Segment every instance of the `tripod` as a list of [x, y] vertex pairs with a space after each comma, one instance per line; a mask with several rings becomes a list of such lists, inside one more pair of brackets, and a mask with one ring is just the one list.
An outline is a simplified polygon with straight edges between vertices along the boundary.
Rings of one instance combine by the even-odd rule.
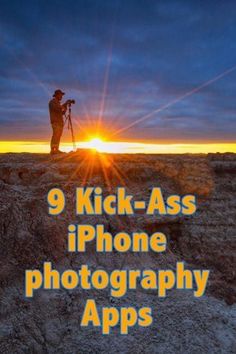
[[76, 145], [75, 141], [73, 128], [71, 116], [71, 103], [68, 104], [69, 110], [68, 108], [68, 113], [69, 114], [65, 115], [65, 120], [64, 125], [68, 122], [68, 128], [71, 132], [72, 139], [73, 149], [75, 152], [76, 150]]

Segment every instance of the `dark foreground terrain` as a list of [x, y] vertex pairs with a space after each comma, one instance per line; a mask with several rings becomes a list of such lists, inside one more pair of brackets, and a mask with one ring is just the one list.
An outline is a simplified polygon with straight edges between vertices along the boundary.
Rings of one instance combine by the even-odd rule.
[[[100, 155], [84, 151], [53, 159], [49, 156], [37, 154], [0, 154], [0, 245], [0, 353], [192, 353], [235, 353], [236, 343], [236, 154], [186, 155]], [[79, 289], [71, 291], [36, 291], [33, 299], [24, 299], [24, 270], [32, 268], [40, 268], [45, 260], [53, 261], [53, 266], [58, 269], [72, 268], [77, 270], [80, 265], [87, 263], [91, 269], [102, 267], [109, 271], [115, 268], [164, 268], [173, 268], [178, 260], [185, 260], [188, 267], [210, 269], [211, 272], [206, 295], [199, 299], [193, 299], [192, 292], [175, 290], [169, 292], [167, 298], [160, 300], [155, 292], [131, 291], [123, 298], [112, 300], [108, 291], [91, 291], [87, 294]], [[147, 199], [153, 186], [161, 186], [165, 195], [193, 193], [198, 196], [198, 209], [194, 216], [152, 217], [139, 213], [132, 217], [76, 217], [74, 210], [75, 186], [101, 186], [106, 194], [123, 185], [138, 199]], [[67, 225], [71, 222], [79, 223], [102, 224], [113, 234], [121, 230], [143, 230], [149, 233], [159, 230], [164, 231], [168, 238], [168, 252], [158, 255], [151, 252], [146, 254], [96, 254], [93, 249], [83, 255], [69, 254], [66, 249], [66, 237]], [[149, 306], [153, 307], [154, 323], [148, 328], [134, 327], [127, 336], [119, 335], [119, 329], [115, 328], [110, 336], [102, 336], [100, 329], [89, 328], [81, 330], [80, 321], [85, 302], [88, 297], [94, 297], [100, 306]], [[46, 196], [49, 189], [59, 185], [66, 194], [66, 199], [71, 201], [63, 214], [58, 217], [48, 216]]]

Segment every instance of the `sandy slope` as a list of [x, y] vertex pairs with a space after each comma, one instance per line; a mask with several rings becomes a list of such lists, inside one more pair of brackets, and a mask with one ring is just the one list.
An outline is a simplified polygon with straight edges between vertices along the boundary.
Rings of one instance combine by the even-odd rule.
[[[0, 188], [1, 192], [0, 211], [1, 253], [0, 352], [5, 353], [180, 353], [233, 353], [236, 346], [236, 291], [235, 287], [236, 209], [236, 156], [232, 154], [196, 155], [92, 155], [86, 151], [53, 159], [48, 155], [20, 154], [0, 154]], [[111, 299], [107, 291], [91, 291], [87, 293], [79, 289], [75, 291], [38, 291], [32, 301], [23, 297], [24, 269], [41, 267], [44, 260], [52, 261], [55, 267], [63, 269], [70, 267], [78, 268], [80, 264], [87, 263], [92, 268], [103, 267], [109, 271], [115, 268], [173, 268], [177, 260], [185, 260], [190, 267], [211, 269], [211, 275], [206, 295], [200, 299], [194, 299], [191, 292], [171, 291], [166, 299], [160, 301], [154, 292], [131, 291], [122, 299]], [[116, 190], [117, 186], [124, 185], [138, 199], [147, 199], [153, 186], [162, 186], [165, 195], [193, 193], [198, 196], [198, 211], [193, 217], [148, 217], [141, 213], [131, 217], [111, 217], [103, 216], [77, 217], [74, 212], [74, 188], [81, 185], [102, 186], [105, 193]], [[66, 235], [67, 225], [73, 221], [77, 223], [103, 223], [110, 232], [116, 232], [122, 229], [129, 231], [136, 229], [145, 230], [150, 233], [159, 230], [165, 232], [168, 238], [168, 250], [165, 254], [159, 255], [153, 253], [143, 254], [130, 253], [122, 255], [115, 253], [108, 255], [94, 253], [93, 247], [84, 255], [69, 255], [66, 250]], [[87, 297], [94, 297], [99, 305], [108, 306], [132, 305], [139, 307], [146, 305], [152, 306], [154, 314], [154, 324], [147, 328], [133, 328], [128, 336], [120, 336], [116, 327], [110, 336], [104, 337], [100, 334], [100, 329], [81, 329], [80, 324], [81, 314]], [[55, 218], [48, 216], [46, 198], [48, 190], [55, 186], [59, 186], [65, 191], [68, 204], [64, 214]]]

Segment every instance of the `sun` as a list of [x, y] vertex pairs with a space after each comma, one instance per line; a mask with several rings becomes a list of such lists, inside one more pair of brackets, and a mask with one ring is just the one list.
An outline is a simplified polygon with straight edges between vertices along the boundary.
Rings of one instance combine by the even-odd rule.
[[87, 143], [88, 148], [95, 150], [99, 152], [100, 152], [104, 150], [104, 142], [101, 138], [97, 137], [92, 139]]

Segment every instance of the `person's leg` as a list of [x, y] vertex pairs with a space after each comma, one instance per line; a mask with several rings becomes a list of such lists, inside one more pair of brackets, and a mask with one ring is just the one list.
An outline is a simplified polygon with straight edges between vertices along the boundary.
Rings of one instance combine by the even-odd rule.
[[62, 135], [63, 130], [63, 126], [58, 126], [57, 131], [57, 152], [59, 149], [60, 140]]
[[56, 152], [57, 148], [58, 150], [57, 139], [57, 126], [54, 124], [52, 124], [52, 129], [53, 131], [51, 141], [51, 145], [50, 143], [51, 149], [51, 153]]

